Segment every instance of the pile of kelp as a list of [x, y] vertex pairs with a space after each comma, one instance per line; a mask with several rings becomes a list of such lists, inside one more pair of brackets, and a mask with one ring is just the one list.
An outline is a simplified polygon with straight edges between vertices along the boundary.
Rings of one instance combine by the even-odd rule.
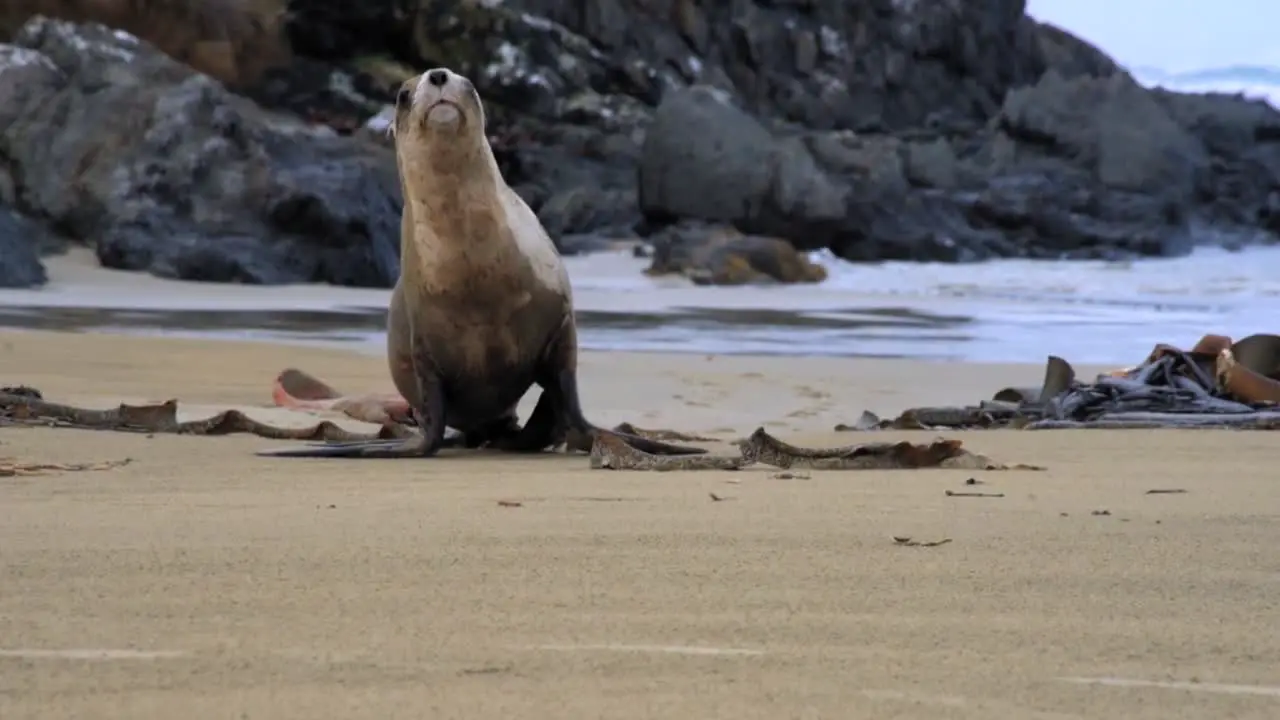
[[[1226, 428], [1260, 430], [1280, 429], [1280, 404], [1268, 401], [1248, 402], [1232, 391], [1232, 384], [1214, 375], [1218, 356], [1167, 349], [1159, 356], [1123, 373], [1100, 375], [1091, 382], [1078, 381], [1070, 362], [1052, 355], [1048, 360], [1043, 384], [1038, 387], [1001, 389], [990, 399], [971, 406], [913, 408], [890, 420], [865, 411], [855, 425], [839, 425], [836, 430], [1009, 428], [1030, 430], [1090, 428]], [[1280, 343], [1272, 340], [1276, 336], [1252, 336], [1236, 344], [1240, 373], [1247, 373], [1255, 382], [1277, 383], [1271, 378], [1280, 364]], [[1254, 339], [1269, 339], [1265, 344]]]

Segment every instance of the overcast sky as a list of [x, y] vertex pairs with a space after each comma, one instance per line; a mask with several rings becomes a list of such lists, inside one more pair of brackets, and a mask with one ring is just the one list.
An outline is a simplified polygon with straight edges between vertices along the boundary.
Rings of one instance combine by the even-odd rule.
[[1235, 64], [1280, 65], [1280, 0], [1027, 0], [1027, 11], [1037, 19], [1058, 25], [1090, 41], [1127, 66], [1147, 66], [1169, 71], [1181, 71]]

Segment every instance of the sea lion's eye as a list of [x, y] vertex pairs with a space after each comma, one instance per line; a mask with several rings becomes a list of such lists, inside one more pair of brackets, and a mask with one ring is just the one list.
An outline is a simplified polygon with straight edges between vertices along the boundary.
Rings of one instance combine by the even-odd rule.
[[396, 96], [396, 105], [397, 109], [403, 109], [410, 103], [412, 94], [409, 88], [405, 87], [401, 87]]

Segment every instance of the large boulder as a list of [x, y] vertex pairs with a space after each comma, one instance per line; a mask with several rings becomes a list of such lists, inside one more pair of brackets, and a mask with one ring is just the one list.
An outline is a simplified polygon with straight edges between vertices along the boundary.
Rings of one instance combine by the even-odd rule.
[[[649, 222], [658, 226], [684, 218], [728, 223], [744, 233], [785, 238], [800, 249], [830, 248], [845, 258], [857, 260], [900, 259], [966, 260], [998, 255], [999, 237], [967, 226], [961, 209], [943, 193], [916, 191], [905, 176], [910, 143], [870, 141], [845, 132], [782, 136], [769, 131], [715, 88], [696, 87], [669, 93], [659, 107], [645, 142], [639, 173], [641, 208]], [[943, 161], [918, 160], [926, 169]]]
[[684, 218], [731, 223], [746, 233], [784, 236], [801, 248], [814, 249], [827, 245], [845, 214], [849, 189], [831, 182], [799, 140], [779, 138], [731, 101], [727, 93], [711, 87], [699, 86], [670, 92], [659, 107], [644, 143], [639, 170], [639, 204], [648, 221], [662, 223]]
[[0, 153], [10, 165], [20, 209], [51, 222], [94, 248], [104, 266], [181, 279], [255, 283], [325, 282], [342, 285], [389, 287], [398, 273], [399, 191], [393, 154], [388, 149], [262, 109], [130, 35], [93, 24], [80, 25], [38, 17], [27, 23], [0, 56], [0, 107]]
[[1200, 210], [1208, 224], [1227, 236], [1226, 241], [1260, 235], [1263, 240], [1280, 233], [1280, 110], [1260, 99], [1222, 93], [1192, 94], [1158, 91], [1151, 94], [1169, 113], [1171, 118], [1202, 144], [1208, 156], [1209, 171], [1203, 174], [1197, 193]]
[[1061, 160], [1083, 171], [1106, 188], [1156, 196], [1179, 204], [1188, 202], [1208, 165], [1208, 155], [1202, 144], [1175, 121], [1165, 107], [1127, 75], [1113, 74], [1102, 78], [1086, 77], [1065, 79], [1052, 70], [1033, 86], [1015, 89], [1008, 94], [996, 119], [1000, 131], [996, 173], [1016, 167], [1043, 160]]

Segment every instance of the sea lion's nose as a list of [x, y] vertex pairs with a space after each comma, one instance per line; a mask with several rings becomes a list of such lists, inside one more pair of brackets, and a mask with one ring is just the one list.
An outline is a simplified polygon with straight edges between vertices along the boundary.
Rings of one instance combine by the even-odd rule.
[[441, 87], [445, 85], [448, 79], [448, 72], [443, 69], [436, 69], [428, 72], [427, 79], [432, 86]]

